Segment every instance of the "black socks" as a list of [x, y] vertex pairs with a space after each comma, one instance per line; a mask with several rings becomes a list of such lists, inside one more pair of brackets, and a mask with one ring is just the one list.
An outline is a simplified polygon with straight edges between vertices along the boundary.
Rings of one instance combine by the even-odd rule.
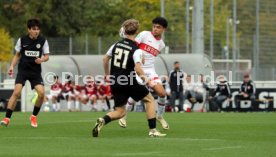
[[13, 111], [14, 110], [8, 109], [6, 111], [6, 118], [11, 118]]
[[106, 114], [103, 118], [105, 122], [105, 125], [109, 123], [110, 121], [111, 123], [111, 118], [107, 115]]
[[156, 127], [156, 118], [151, 118], [153, 119], [148, 119], [148, 123], [149, 129], [155, 129]]
[[40, 107], [34, 106], [33, 113], [34, 116], [37, 116], [40, 110]]

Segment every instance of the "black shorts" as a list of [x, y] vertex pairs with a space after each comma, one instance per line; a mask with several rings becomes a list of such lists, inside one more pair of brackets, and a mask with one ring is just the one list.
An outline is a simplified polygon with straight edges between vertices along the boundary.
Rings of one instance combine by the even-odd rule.
[[149, 94], [149, 93], [148, 89], [144, 86], [142, 85], [137, 84], [133, 85], [111, 85], [111, 88], [115, 104], [115, 107], [120, 107], [126, 105], [127, 101], [129, 97], [133, 98], [136, 101], [138, 101], [142, 99]]
[[33, 90], [36, 85], [43, 85], [44, 87], [44, 84], [41, 74], [29, 74], [25, 72], [23, 73], [19, 72], [16, 77], [15, 84], [22, 84], [22, 86], [24, 86], [26, 81], [28, 80], [30, 82], [31, 86], [31, 87]]

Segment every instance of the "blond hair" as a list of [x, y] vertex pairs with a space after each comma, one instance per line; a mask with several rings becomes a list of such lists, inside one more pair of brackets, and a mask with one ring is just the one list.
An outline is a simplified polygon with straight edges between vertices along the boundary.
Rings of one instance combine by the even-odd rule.
[[125, 21], [124, 22], [122, 25], [122, 26], [124, 29], [126, 35], [135, 35], [139, 28], [139, 22], [137, 20], [133, 19], [129, 19]]

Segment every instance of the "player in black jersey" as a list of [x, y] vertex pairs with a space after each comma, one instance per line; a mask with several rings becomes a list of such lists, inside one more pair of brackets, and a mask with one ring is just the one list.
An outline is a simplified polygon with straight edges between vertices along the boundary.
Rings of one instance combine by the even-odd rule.
[[[104, 63], [105, 75], [107, 80], [111, 81], [111, 89], [114, 97], [115, 105], [115, 111], [109, 112], [103, 117], [98, 119], [95, 126], [92, 131], [92, 135], [95, 137], [98, 137], [100, 131], [103, 126], [114, 120], [122, 118], [126, 113], [125, 106], [129, 97], [131, 97], [136, 101], [142, 100], [145, 102], [149, 128], [149, 136], [154, 137], [167, 135], [161, 133], [156, 129], [155, 106], [153, 97], [145, 86], [138, 83], [135, 77], [135, 72], [142, 78], [145, 84], [152, 86], [151, 81], [147, 79], [141, 67], [143, 61], [142, 52], [138, 47], [134, 39], [138, 31], [139, 25], [138, 21], [133, 19], [129, 19], [124, 22], [122, 26], [125, 30], [125, 34], [126, 38], [118, 42], [111, 46], [104, 58]], [[109, 73], [109, 61], [111, 58], [111, 70]]]
[[31, 88], [36, 90], [38, 97], [35, 103], [34, 109], [32, 114], [30, 118], [32, 128], [33, 127], [37, 127], [37, 120], [36, 116], [37, 116], [40, 110], [44, 97], [44, 85], [43, 80], [41, 74], [41, 63], [48, 61], [49, 57], [49, 47], [48, 43], [46, 39], [39, 35], [40, 31], [40, 21], [37, 19], [29, 19], [27, 23], [28, 31], [28, 35], [19, 38], [15, 47], [16, 53], [12, 60], [12, 62], [8, 72], [11, 76], [13, 74], [15, 66], [19, 60], [18, 71], [15, 82], [15, 87], [12, 95], [9, 100], [6, 113], [6, 117], [1, 121], [1, 125], [8, 126], [10, 119], [15, 108], [17, 100], [20, 96], [22, 89], [25, 84], [27, 80], [31, 83]]

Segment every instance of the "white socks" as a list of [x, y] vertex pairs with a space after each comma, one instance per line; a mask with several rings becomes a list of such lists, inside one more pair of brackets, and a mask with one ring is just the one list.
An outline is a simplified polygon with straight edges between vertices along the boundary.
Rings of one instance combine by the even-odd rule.
[[80, 104], [79, 106], [80, 102], [79, 101], [75, 101], [75, 109], [77, 110], [81, 109], [79, 108]]
[[71, 108], [71, 101], [68, 101], [67, 104], [67, 108], [70, 112]]
[[160, 98], [162, 97], [158, 97], [158, 101], [156, 102], [158, 102], [157, 113], [157, 117], [163, 117], [163, 115], [165, 111], [165, 109], [166, 97]]
[[134, 100], [130, 97], [127, 102], [126, 107], [127, 112], [128, 111], [132, 111], [131, 110], [133, 106], [134, 104], [135, 106], [136, 101]]

